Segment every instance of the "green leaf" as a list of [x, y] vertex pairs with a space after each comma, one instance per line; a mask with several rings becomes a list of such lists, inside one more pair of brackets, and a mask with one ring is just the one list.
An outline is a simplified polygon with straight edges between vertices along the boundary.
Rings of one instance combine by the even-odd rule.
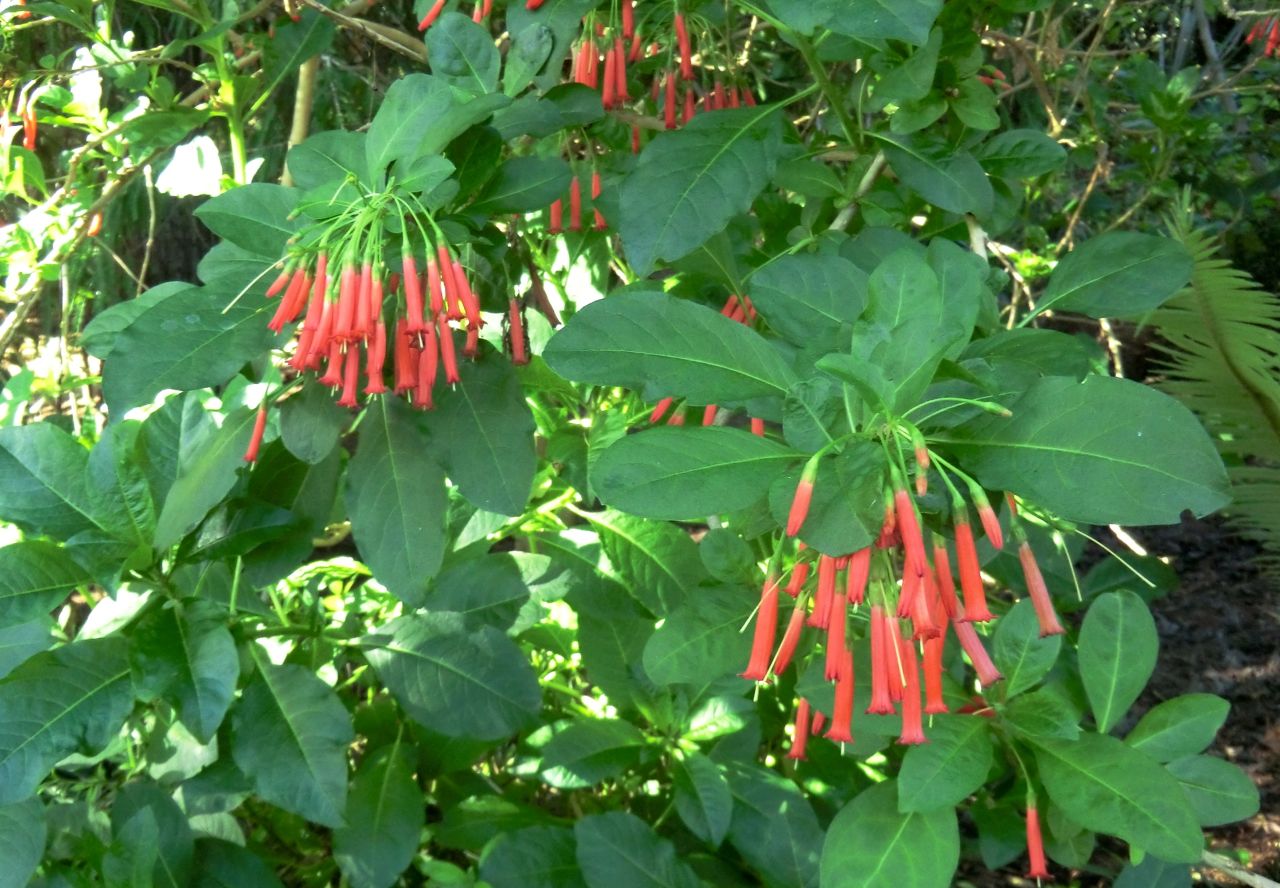
[[435, 586], [426, 599], [426, 604], [431, 610], [458, 612], [470, 626], [489, 625], [506, 632], [515, 625], [522, 609], [530, 600], [530, 591], [517, 563], [510, 553], [493, 553], [464, 561], [451, 566], [438, 577]]
[[533, 670], [521, 651], [502, 632], [489, 626], [469, 631], [460, 615], [446, 612], [402, 616], [361, 641], [366, 657], [411, 718], [443, 735], [493, 741], [510, 735], [527, 726], [539, 710], [540, 692]]
[[255, 644], [251, 649], [257, 670], [232, 712], [231, 753], [236, 765], [250, 780], [256, 793], [266, 801], [314, 822], [335, 828], [344, 825], [348, 786], [346, 751], [354, 739], [350, 716], [333, 690], [307, 667], [297, 664], [273, 665]]
[[[748, 278], [747, 287], [753, 304], [772, 328], [799, 347], [837, 348], [842, 325], [853, 324], [861, 315], [869, 299], [867, 274], [851, 262], [835, 254], [798, 254], [783, 256], [760, 267]], [[847, 336], [843, 343], [847, 347]]]
[[[561, 81], [562, 62], [580, 33], [582, 17], [593, 7], [592, 0], [548, 0], [535, 10], [528, 10], [524, 3], [511, 3], [506, 12], [506, 24], [509, 34], [522, 35], [530, 26], [537, 25], [544, 27], [550, 32], [553, 43], [545, 63], [537, 71], [537, 84], [540, 89], [550, 90]], [[594, 103], [599, 107], [598, 97]]]
[[698, 544], [699, 554], [703, 564], [713, 578], [726, 582], [734, 582], [752, 574], [756, 567], [756, 557], [751, 548], [739, 534], [722, 526], [709, 529]]
[[1080, 734], [1079, 720], [1081, 713], [1063, 691], [1054, 685], [1021, 695], [1000, 709], [1001, 716], [1020, 734], [1030, 737], [1045, 737], [1075, 740]]
[[686, 519], [745, 508], [764, 498], [774, 477], [801, 454], [777, 442], [731, 427], [684, 428], [664, 426], [624, 437], [605, 450], [591, 470], [591, 485], [605, 503], [629, 513], [651, 518]]
[[1202, 752], [1213, 740], [1228, 715], [1230, 704], [1222, 698], [1214, 695], [1200, 693], [1180, 696], [1160, 703], [1147, 712], [1125, 738], [1126, 744], [1161, 762], [1167, 762]]
[[808, 197], [823, 198], [835, 197], [843, 193], [844, 185], [838, 175], [826, 164], [816, 160], [796, 159], [780, 163], [774, 176], [773, 183], [779, 187]]
[[937, 275], [923, 256], [917, 250], [904, 248], [893, 252], [878, 263], [868, 280], [868, 309], [865, 320], [880, 323], [890, 332], [922, 314], [931, 316], [942, 313], [945, 302]]
[[642, 391], [647, 400], [671, 395], [688, 398], [692, 404], [718, 404], [786, 393], [796, 375], [762, 336], [709, 308], [658, 292], [626, 292], [592, 303], [574, 315], [551, 340], [542, 355], [554, 371], [570, 379], [593, 384], [626, 386]]
[[1040, 637], [1039, 624], [1031, 600], [1025, 597], [997, 621], [992, 652], [993, 659], [1005, 679], [1005, 698], [1014, 696], [1034, 686], [1050, 672], [1056, 662], [1062, 645], [1062, 635]]
[[928, 743], [911, 747], [904, 757], [898, 778], [898, 810], [904, 813], [922, 813], [956, 806], [984, 783], [994, 761], [993, 748], [986, 719], [965, 715], [941, 715], [934, 718], [927, 732]]
[[895, 39], [918, 45], [924, 44], [928, 40], [930, 30], [942, 7], [942, 0], [866, 0], [852, 4], [835, 0], [824, 0], [833, 10], [833, 14], [826, 23], [831, 30], [865, 41], [880, 39]]
[[288, 218], [296, 206], [300, 192], [296, 189], [268, 183], [250, 183], [232, 189], [206, 201], [195, 210], [195, 215], [215, 234], [224, 240], [258, 255], [275, 258], [283, 254], [287, 241], [297, 231], [298, 224]]
[[196, 841], [195, 871], [200, 875], [194, 888], [282, 888], [282, 883], [277, 879], [269, 865], [260, 857], [247, 849], [223, 840], [210, 838], [201, 838]]
[[289, 150], [286, 160], [287, 166], [297, 188], [307, 192], [327, 183], [339, 183], [350, 175], [366, 186], [372, 185], [366, 152], [366, 133], [344, 130], [317, 132]]
[[729, 832], [734, 810], [734, 799], [727, 779], [717, 764], [700, 752], [688, 752], [678, 760], [673, 768], [674, 801], [678, 815], [691, 832], [713, 847], [719, 847]]
[[1084, 733], [1075, 741], [1034, 738], [1039, 773], [1052, 801], [1071, 819], [1088, 829], [1110, 834], [1171, 862], [1198, 862], [1204, 840], [1184, 793], [1179, 789], [1176, 781], [1158, 763], [1107, 735]]
[[638, 761], [646, 742], [644, 736], [629, 722], [618, 719], [574, 719], [542, 748], [541, 778], [550, 785], [560, 789], [585, 788], [619, 776]]
[[1194, 261], [1184, 246], [1173, 239], [1134, 232], [1109, 232], [1090, 239], [1065, 257], [1054, 271], [1048, 287], [1036, 304], [1036, 314], [1049, 310], [1080, 312], [1095, 317], [1131, 317], [1155, 309], [1177, 293], [1190, 279]]
[[1066, 162], [1066, 151], [1057, 141], [1040, 130], [1016, 129], [1001, 132], [978, 148], [977, 158], [989, 175], [1009, 179], [1030, 179], [1060, 169]]
[[767, 884], [795, 886], [799, 888], [817, 888], [823, 832], [817, 818], [804, 794], [796, 784], [756, 765], [735, 764], [728, 768], [727, 774], [734, 799], [734, 811], [729, 836], [730, 841], [751, 867], [761, 874]]
[[43, 806], [38, 799], [32, 798], [21, 802], [0, 806], [0, 857], [4, 862], [4, 868], [0, 872], [0, 888], [25, 888], [34, 874], [44, 855], [47, 833], [46, 815]]
[[634, 169], [622, 183], [619, 232], [629, 263], [643, 276], [659, 261], [681, 259], [723, 228], [735, 216], [746, 211], [773, 176], [782, 150], [782, 118], [775, 107], [729, 109], [714, 114], [698, 115], [683, 128], [657, 135], [643, 150]]
[[425, 818], [424, 798], [413, 775], [413, 765], [407, 750], [397, 744], [376, 750], [364, 759], [352, 780], [346, 811], [347, 825], [333, 832], [333, 853], [335, 862], [353, 888], [390, 888], [412, 861], [420, 845]]
[[45, 616], [64, 601], [71, 590], [90, 581], [90, 577], [78, 566], [68, 558], [64, 549], [47, 542], [31, 540], [14, 543], [0, 549], [0, 627], [24, 623]]
[[138, 884], [141, 876], [141, 883], [162, 888], [189, 888], [194, 870], [194, 838], [183, 813], [171, 796], [156, 783], [148, 781], [127, 784], [114, 799], [111, 809], [113, 841], [102, 867], [109, 884]]
[[425, 74], [415, 73], [392, 81], [369, 127], [365, 146], [367, 163], [375, 184], [380, 181], [387, 167], [394, 161], [409, 162], [427, 151], [423, 146], [428, 130], [446, 116], [459, 101], [459, 97], [442, 79]]
[[[877, 538], [884, 518], [883, 486], [885, 478], [885, 460], [883, 447], [868, 441], [854, 441], [838, 454], [821, 459], [810, 508], [798, 535], [801, 540], [821, 553], [836, 556], [846, 555], [868, 546]], [[778, 525], [785, 526], [801, 471], [799, 466], [776, 479], [770, 491], [770, 512]]]
[[1184, 864], [1170, 864], [1147, 853], [1140, 864], [1130, 864], [1116, 877], [1112, 888], [1191, 888], [1192, 884], [1190, 869]]
[[89, 500], [97, 523], [118, 539], [139, 546], [149, 546], [156, 530], [156, 508], [142, 464], [139, 439], [142, 424], [134, 421], [118, 421], [109, 425], [93, 448], [88, 461], [86, 483]]
[[362, 423], [358, 451], [348, 467], [346, 500], [357, 548], [378, 579], [396, 596], [411, 604], [421, 601], [429, 580], [439, 568], [444, 554], [444, 518], [447, 506], [443, 474], [429, 456], [429, 444], [420, 424], [420, 417], [401, 399], [385, 398], [370, 406]]
[[1046, 377], [1034, 383], [1013, 406], [1013, 418], [985, 417], [957, 430], [958, 438], [947, 439], [963, 458], [963, 464], [989, 489], [1012, 491], [1067, 519], [1088, 524], [1116, 523], [1133, 525], [1178, 523], [1185, 509], [1200, 517], [1228, 504], [1226, 475], [1213, 444], [1192, 413], [1175, 399], [1130, 380], [1092, 376], [1081, 382], [1065, 377]]
[[89, 454], [74, 438], [49, 421], [0, 429], [0, 516], [29, 532], [45, 534], [65, 539], [96, 526], [85, 477]]
[[461, 382], [438, 393], [437, 408], [428, 420], [433, 448], [440, 454], [450, 478], [468, 500], [481, 509], [506, 515], [521, 515], [527, 503], [538, 461], [534, 448], [534, 421], [518, 377], [509, 362], [489, 352], [482, 361], [467, 363], [461, 370]]
[[870, 132], [873, 136], [885, 143], [884, 152], [894, 172], [903, 183], [939, 209], [956, 213], [973, 213], [981, 218], [991, 213], [994, 193], [985, 172], [972, 155], [962, 151], [958, 152], [904, 137]]
[[112, 355], [103, 365], [103, 393], [113, 414], [122, 416], [130, 409], [148, 402], [163, 389], [191, 390], [227, 382], [245, 363], [268, 352], [275, 336], [265, 327], [276, 305], [260, 297], [261, 288], [251, 291], [229, 308], [239, 289], [219, 282], [203, 287], [191, 287], [171, 295], [147, 309], [117, 335]]
[[558, 157], [519, 156], [511, 158], [502, 163], [476, 200], [472, 208], [477, 212], [493, 215], [528, 212], [541, 209], [568, 194], [573, 174], [567, 162]]
[[0, 680], [27, 660], [39, 653], [48, 649], [53, 644], [52, 623], [48, 616], [44, 615], [26, 622], [14, 623], [5, 620], [0, 627]]
[[585, 514], [598, 530], [603, 548], [617, 574], [623, 579], [628, 591], [643, 608], [656, 617], [665, 616], [695, 592], [700, 582], [706, 575], [695, 545], [684, 530], [670, 524], [640, 519], [612, 511]]
[[960, 847], [958, 826], [954, 809], [943, 808], [926, 813], [899, 813], [897, 809], [898, 788], [893, 781], [884, 781], [862, 792], [837, 814], [827, 831], [821, 859], [821, 885], [825, 888], [878, 888], [889, 884], [900, 888], [945, 888], [950, 885], [959, 860]]
[[650, 638], [644, 649], [643, 662], [645, 671], [652, 680], [660, 685], [679, 684], [704, 685], [719, 678], [738, 673], [745, 667], [750, 648], [750, 634], [739, 631], [750, 618], [759, 597], [738, 585], [698, 589], [684, 605], [674, 610]]
[[429, 61], [433, 74], [451, 84], [477, 95], [492, 92], [497, 88], [500, 60], [489, 30], [472, 21], [470, 17], [457, 12], [445, 12], [433, 25], [425, 35]]
[[332, 394], [320, 385], [304, 385], [298, 393], [284, 401], [280, 409], [281, 438], [288, 451], [304, 462], [312, 464], [320, 463], [332, 452], [342, 431], [351, 422], [351, 415], [346, 409], [337, 406]]
[[227, 627], [225, 610], [209, 602], [196, 600], [150, 610], [132, 631], [130, 654], [136, 692], [145, 701], [164, 695], [175, 702], [181, 721], [198, 741], [208, 743], [221, 723], [232, 701], [240, 672], [240, 664], [234, 641]]
[[203, 520], [210, 510], [224, 498], [236, 484], [241, 467], [246, 466], [243, 457], [251, 436], [256, 412], [243, 407], [229, 415], [220, 428], [209, 426], [204, 437], [182, 453], [177, 476], [166, 498], [157, 521], [155, 548], [161, 551], [177, 543]]
[[700, 881], [691, 868], [677, 858], [672, 843], [658, 836], [648, 824], [631, 814], [619, 811], [581, 818], [573, 828], [577, 841], [577, 860], [589, 888], [700, 888]]
[[113, 350], [119, 333], [131, 324], [142, 312], [173, 294], [189, 289], [191, 284], [184, 281], [169, 281], [147, 289], [138, 297], [118, 303], [95, 315], [81, 333], [80, 344], [89, 354], [104, 360]]
[[509, 96], [516, 96], [532, 83], [538, 73], [545, 65], [553, 49], [555, 42], [554, 34], [551, 29], [540, 23], [535, 22], [514, 34], [511, 49], [507, 56], [503, 77], [503, 92]]
[[487, 846], [479, 862], [479, 877], [493, 888], [586, 888], [576, 857], [576, 840], [573, 832], [565, 827], [533, 826], [502, 833]]
[[0, 805], [8, 805], [31, 796], [47, 773], [61, 760], [75, 751], [96, 752], [113, 740], [134, 705], [124, 640], [116, 635], [80, 641], [31, 657], [0, 683]]
[[1159, 641], [1154, 621], [1146, 605], [1138, 595], [1128, 591], [1101, 594], [1089, 608], [1081, 629], [1078, 648], [1081, 678], [1100, 733], [1107, 733], [1122, 719], [1145, 686], [1155, 667]]
[[1169, 763], [1166, 767], [1186, 792], [1198, 823], [1203, 827], [1218, 826], [1250, 818], [1260, 810], [1259, 788], [1239, 766], [1219, 758], [1203, 755], [1192, 755]]

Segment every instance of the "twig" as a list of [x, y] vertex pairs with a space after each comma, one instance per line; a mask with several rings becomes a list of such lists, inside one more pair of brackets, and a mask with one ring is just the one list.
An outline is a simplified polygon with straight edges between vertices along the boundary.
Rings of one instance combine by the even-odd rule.
[[157, 218], [154, 183], [150, 166], [144, 168], [144, 181], [146, 189], [149, 215], [147, 236], [142, 263], [137, 276], [137, 288], [136, 295], [140, 296], [145, 288], [145, 281], [154, 248]]
[[342, 26], [362, 33], [374, 41], [402, 55], [423, 63], [427, 62], [427, 52], [425, 44], [405, 32], [378, 23], [352, 17], [343, 11], [332, 10], [316, 0], [301, 0], [302, 5], [307, 6], [335, 20]]
[[[319, 57], [314, 55], [299, 67], [297, 91], [296, 90], [291, 128], [288, 138], [286, 151], [303, 142], [309, 134], [315, 85], [318, 71]], [[292, 177], [286, 162], [281, 178], [281, 184], [287, 187], [293, 184]]]
[[1055, 247], [1055, 255], [1059, 255], [1072, 244], [1075, 230], [1088, 200], [1108, 165], [1107, 160], [1108, 151], [1106, 143], [1099, 143], [1099, 156], [1083, 194], [1078, 201], [1068, 221], [1065, 232]]
[[1206, 849], [1202, 852], [1201, 859], [1204, 864], [1229, 876], [1240, 883], [1257, 888], [1280, 888], [1280, 884], [1266, 877], [1248, 871], [1242, 868], [1225, 856], [1214, 853]]

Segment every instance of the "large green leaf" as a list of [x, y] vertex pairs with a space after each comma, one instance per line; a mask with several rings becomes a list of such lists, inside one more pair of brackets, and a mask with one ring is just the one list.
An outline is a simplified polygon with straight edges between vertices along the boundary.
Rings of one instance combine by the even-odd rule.
[[730, 427], [683, 428], [661, 427], [620, 439], [603, 452], [591, 470], [591, 485], [603, 501], [626, 512], [652, 518], [687, 519], [746, 508], [766, 496], [772, 479], [801, 454], [775, 441]]
[[959, 859], [960, 844], [955, 809], [943, 808], [925, 813], [899, 813], [897, 809], [898, 789], [894, 781], [884, 781], [862, 792], [837, 814], [827, 831], [821, 859], [821, 885], [825, 888], [877, 888], [887, 885], [903, 888], [945, 888], [950, 885]]
[[199, 876], [194, 888], [282, 888], [282, 884], [265, 861], [252, 851], [227, 841], [210, 838], [201, 838], [196, 841], [195, 869]]
[[629, 263], [641, 274], [647, 274], [658, 261], [682, 258], [725, 227], [734, 216], [747, 211], [773, 175], [782, 150], [782, 119], [777, 108], [764, 106], [721, 111], [697, 116], [681, 129], [659, 134], [645, 148], [622, 186], [619, 229]]
[[[525, 3], [511, 3], [506, 11], [506, 26], [511, 35], [523, 35], [530, 26], [537, 25], [543, 26], [551, 33], [552, 45], [545, 62], [539, 69], [536, 83], [540, 89], [550, 90], [561, 81], [562, 67], [561, 63], [580, 34], [582, 17], [593, 7], [592, 0], [547, 0], [535, 10], [529, 10]], [[597, 97], [595, 103], [598, 109], [600, 104]]]
[[990, 182], [979, 163], [967, 152], [952, 150], [914, 138], [870, 133], [885, 143], [884, 152], [894, 172], [903, 182], [928, 202], [943, 210], [956, 213], [972, 213], [981, 217], [991, 212], [994, 195]]
[[1258, 787], [1240, 767], [1225, 760], [1205, 755], [1193, 755], [1170, 762], [1166, 767], [1186, 792], [1198, 823], [1204, 827], [1217, 826], [1249, 818], [1259, 811], [1260, 800]]
[[240, 469], [246, 465], [243, 457], [251, 436], [255, 419], [255, 411], [243, 408], [228, 415], [220, 427], [207, 426], [201, 439], [182, 451], [175, 480], [166, 497], [157, 522], [155, 545], [158, 550], [163, 550], [177, 543], [201, 521], [230, 491], [237, 481]]
[[646, 742], [643, 734], [627, 720], [583, 718], [573, 720], [553, 737], [542, 749], [541, 777], [550, 785], [560, 789], [585, 788], [619, 776], [638, 761]]
[[788, 26], [807, 35], [822, 25], [833, 31], [865, 41], [893, 39], [921, 45], [927, 40], [931, 26], [941, 10], [941, 0], [863, 0], [854, 4], [843, 0], [769, 0], [768, 5], [777, 17]]
[[728, 839], [748, 863], [763, 876], [767, 884], [793, 886], [797, 888], [817, 888], [819, 881], [819, 860], [823, 839], [822, 829], [805, 795], [795, 783], [756, 765], [735, 764], [728, 769], [727, 774], [734, 800], [734, 811]]
[[320, 385], [304, 385], [300, 391], [285, 401], [280, 410], [281, 439], [290, 452], [300, 460], [314, 464], [323, 461], [334, 449], [342, 431], [351, 421], [350, 411], [337, 405], [330, 392]]
[[1109, 232], [1090, 239], [1065, 257], [1054, 271], [1048, 287], [1036, 304], [1037, 314], [1050, 309], [1083, 313], [1096, 317], [1135, 316], [1156, 308], [1173, 296], [1190, 280], [1194, 260], [1185, 247], [1176, 240], [1137, 232]]
[[1080, 735], [1079, 721], [1082, 714], [1067, 694], [1059, 685], [1052, 684], [1042, 688], [1020, 695], [1001, 707], [1000, 714], [1013, 729], [1026, 736], [1059, 738], [1073, 740]]
[[350, 716], [333, 690], [307, 667], [297, 664], [273, 665], [255, 644], [252, 649], [257, 672], [232, 712], [231, 752], [236, 765], [250, 780], [256, 793], [269, 802], [316, 823], [332, 827], [343, 826], [347, 799], [347, 748], [354, 739]]
[[665, 616], [694, 593], [706, 573], [695, 545], [684, 530], [668, 523], [648, 521], [612, 511], [586, 514], [598, 531], [604, 551], [617, 574], [623, 579], [628, 593], [653, 616]]
[[942, 715], [934, 718], [927, 731], [928, 743], [910, 747], [904, 758], [898, 779], [898, 810], [904, 813], [918, 812], [922, 813], [956, 806], [984, 783], [994, 761], [993, 749], [987, 720], [966, 715]]
[[96, 526], [85, 477], [89, 454], [74, 438], [51, 422], [39, 422], [32, 425], [0, 428], [0, 517], [30, 532], [46, 534], [64, 539]]
[[1203, 838], [1185, 793], [1180, 789], [1175, 779], [1153, 760], [1110, 736], [1085, 732], [1075, 741], [1035, 738], [1038, 772], [1052, 800], [1072, 820], [1090, 830], [1111, 834], [1171, 862], [1194, 862], [1200, 859]]
[[133, 421], [118, 421], [109, 425], [92, 450], [86, 467], [88, 496], [98, 524], [118, 539], [139, 546], [150, 546], [156, 528], [157, 511], [141, 459], [140, 432], [143, 424]]
[[454, 564], [440, 574], [425, 603], [432, 610], [452, 611], [460, 614], [469, 625], [490, 625], [504, 631], [511, 629], [530, 600], [530, 588], [521, 572], [520, 567], [511, 553], [491, 553]]
[[131, 408], [147, 403], [163, 389], [189, 390], [224, 383], [249, 361], [267, 352], [275, 336], [266, 326], [276, 305], [262, 298], [265, 281], [229, 307], [239, 288], [220, 282], [203, 287], [191, 287], [172, 294], [140, 313], [132, 323], [117, 334], [114, 347], [103, 368], [103, 392], [113, 416], [121, 416]]
[[28, 798], [55, 764], [75, 751], [97, 752], [114, 738], [133, 706], [125, 641], [116, 635], [73, 643], [35, 656], [14, 670], [0, 685], [0, 805], [7, 805]]
[[529, 724], [540, 706], [540, 690], [531, 665], [511, 640], [491, 625], [469, 630], [461, 615], [445, 612], [403, 616], [361, 641], [367, 658], [410, 717], [440, 734], [489, 741], [509, 736]]
[[11, 544], [0, 549], [0, 627], [23, 623], [45, 616], [66, 598], [70, 590], [89, 582], [90, 578], [81, 568], [69, 559], [62, 548], [47, 542], [31, 540]]
[[750, 634], [740, 631], [750, 618], [759, 596], [741, 587], [721, 586], [700, 589], [670, 614], [649, 640], [644, 649], [643, 664], [647, 675], [658, 684], [691, 684], [700, 686], [725, 676], [736, 674], [745, 668], [750, 647]]
[[994, 661], [1005, 679], [1005, 697], [1012, 697], [1032, 687], [1047, 675], [1056, 661], [1061, 648], [1062, 635], [1041, 637], [1037, 618], [1031, 600], [1025, 597], [997, 622], [992, 653]]
[[753, 304], [772, 328], [798, 346], [836, 347], [841, 326], [855, 322], [866, 307], [868, 291], [868, 276], [859, 267], [836, 254], [785, 255], [756, 269], [748, 280], [747, 289]]
[[357, 548], [378, 579], [396, 596], [410, 603], [420, 602], [429, 580], [439, 568], [444, 554], [444, 520], [447, 504], [442, 471], [429, 456], [429, 444], [418, 415], [400, 399], [383, 398], [369, 408], [362, 423], [358, 449], [348, 468], [346, 498]]
[[207, 743], [222, 722], [233, 698], [240, 671], [240, 664], [234, 640], [226, 625], [226, 610], [209, 602], [194, 600], [150, 611], [134, 628], [130, 653], [136, 691], [144, 701], [163, 695], [174, 701], [183, 724], [199, 741]]
[[582, 818], [575, 824], [574, 832], [577, 839], [577, 859], [589, 888], [699, 888], [701, 883], [691, 868], [677, 858], [672, 843], [658, 836], [648, 824], [631, 814], [619, 811]]
[[1141, 692], [1155, 667], [1159, 640], [1154, 621], [1146, 605], [1140, 597], [1128, 590], [1101, 594], [1090, 606], [1081, 629], [1078, 649], [1081, 678], [1100, 733], [1107, 733], [1120, 721]]
[[508, 159], [499, 166], [472, 207], [475, 211], [495, 215], [505, 213], [521, 213], [543, 208], [568, 194], [573, 174], [568, 164], [559, 157], [518, 156]]
[[727, 835], [733, 818], [734, 800], [727, 778], [715, 762], [699, 752], [687, 752], [673, 766], [674, 803], [681, 819], [693, 833], [713, 847], [718, 847]]
[[1013, 418], [985, 417], [967, 425], [948, 440], [962, 456], [964, 464], [987, 488], [1012, 491], [1069, 520], [1085, 523], [1156, 524], [1178, 523], [1184, 509], [1201, 516], [1228, 504], [1226, 472], [1213, 444], [1191, 412], [1169, 396], [1130, 380], [1093, 376], [1081, 382], [1065, 377], [1046, 377], [1034, 383], [1013, 406]]
[[694, 404], [723, 403], [785, 393], [796, 377], [780, 356], [759, 334], [711, 309], [661, 293], [640, 291], [623, 293], [591, 304], [579, 312], [552, 338], [542, 356], [558, 374], [580, 382], [626, 386], [642, 391], [646, 399], [667, 396], [687, 397]]
[[500, 59], [489, 30], [472, 21], [470, 17], [457, 12], [445, 12], [426, 34], [426, 44], [432, 72], [445, 81], [475, 94], [489, 93], [496, 89], [500, 64]]
[[982, 144], [977, 153], [978, 160], [990, 175], [1010, 179], [1033, 178], [1061, 168], [1066, 163], [1066, 150], [1056, 141], [1041, 130], [1016, 129], [1002, 132]]
[[169, 793], [152, 781], [128, 783], [113, 800], [111, 810], [113, 841], [102, 867], [107, 883], [117, 885], [144, 884], [161, 888], [188, 888], [194, 873], [194, 837], [183, 813]]
[[547, 826], [533, 826], [500, 833], [494, 842], [488, 845], [480, 859], [479, 872], [481, 879], [494, 888], [586, 888], [576, 857], [576, 840], [573, 832], [567, 828]]
[[298, 226], [290, 217], [298, 201], [299, 192], [295, 189], [268, 183], [250, 183], [232, 189], [208, 200], [195, 210], [195, 215], [214, 233], [224, 240], [251, 252], [273, 258], [282, 255], [287, 241], [295, 232]]
[[0, 873], [0, 888], [26, 888], [43, 857], [47, 835], [46, 815], [43, 806], [38, 799], [33, 798], [0, 807], [0, 860], [5, 861]]
[[1125, 737], [1124, 742], [1161, 762], [1165, 762], [1202, 752], [1212, 741], [1228, 715], [1230, 704], [1222, 698], [1209, 694], [1198, 693], [1180, 696], [1160, 703], [1148, 711]]
[[353, 779], [347, 803], [346, 825], [334, 831], [334, 859], [353, 888], [389, 888], [410, 864], [420, 845], [425, 818], [424, 798], [413, 776], [413, 764], [405, 748], [397, 744], [377, 750], [365, 758]]
[[44, 615], [18, 624], [4, 621], [0, 628], [0, 678], [4, 678], [17, 667], [36, 654], [46, 650], [53, 644], [52, 621], [48, 616]]
[[343, 130], [334, 130], [315, 133], [289, 150], [286, 160], [287, 165], [297, 187], [304, 190], [309, 190], [326, 183], [339, 183], [351, 174], [368, 187], [372, 183], [368, 171], [368, 162], [365, 145], [366, 133]]
[[440, 392], [436, 410], [430, 418], [429, 429], [434, 449], [440, 453], [450, 478], [466, 498], [479, 508], [507, 515], [521, 515], [528, 500], [537, 463], [534, 447], [534, 420], [517, 376], [508, 362], [489, 352], [482, 361], [469, 363], [461, 369], [461, 382]]

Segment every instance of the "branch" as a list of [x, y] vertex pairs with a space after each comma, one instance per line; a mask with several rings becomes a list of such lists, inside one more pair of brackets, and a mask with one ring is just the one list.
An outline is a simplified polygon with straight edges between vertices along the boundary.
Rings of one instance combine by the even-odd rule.
[[1202, 853], [1201, 860], [1204, 864], [1229, 876], [1233, 879], [1252, 888], [1280, 888], [1280, 883], [1260, 875], [1245, 870], [1226, 857], [1212, 852], [1206, 849]]
[[[301, 0], [302, 4], [311, 8], [333, 19], [343, 27], [363, 33], [372, 40], [402, 55], [422, 63], [427, 62], [427, 51], [424, 43], [416, 38], [400, 30], [374, 22], [354, 18], [346, 14], [346, 10], [338, 11], [325, 6], [317, 0]], [[360, 2], [359, 7], [367, 8], [366, 4]]]

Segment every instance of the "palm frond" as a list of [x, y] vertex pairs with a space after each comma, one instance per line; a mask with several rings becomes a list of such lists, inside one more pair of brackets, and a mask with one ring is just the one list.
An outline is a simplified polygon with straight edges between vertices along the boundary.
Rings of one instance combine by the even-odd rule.
[[1241, 532], [1263, 544], [1270, 567], [1280, 571], [1280, 301], [1264, 290], [1248, 275], [1217, 255], [1222, 245], [1208, 233], [1192, 228], [1187, 221], [1173, 220], [1170, 231], [1192, 254], [1195, 264], [1190, 284], [1149, 318], [1164, 340], [1155, 346], [1166, 378], [1159, 385], [1194, 411], [1214, 437], [1228, 463], [1234, 502], [1227, 514]]

